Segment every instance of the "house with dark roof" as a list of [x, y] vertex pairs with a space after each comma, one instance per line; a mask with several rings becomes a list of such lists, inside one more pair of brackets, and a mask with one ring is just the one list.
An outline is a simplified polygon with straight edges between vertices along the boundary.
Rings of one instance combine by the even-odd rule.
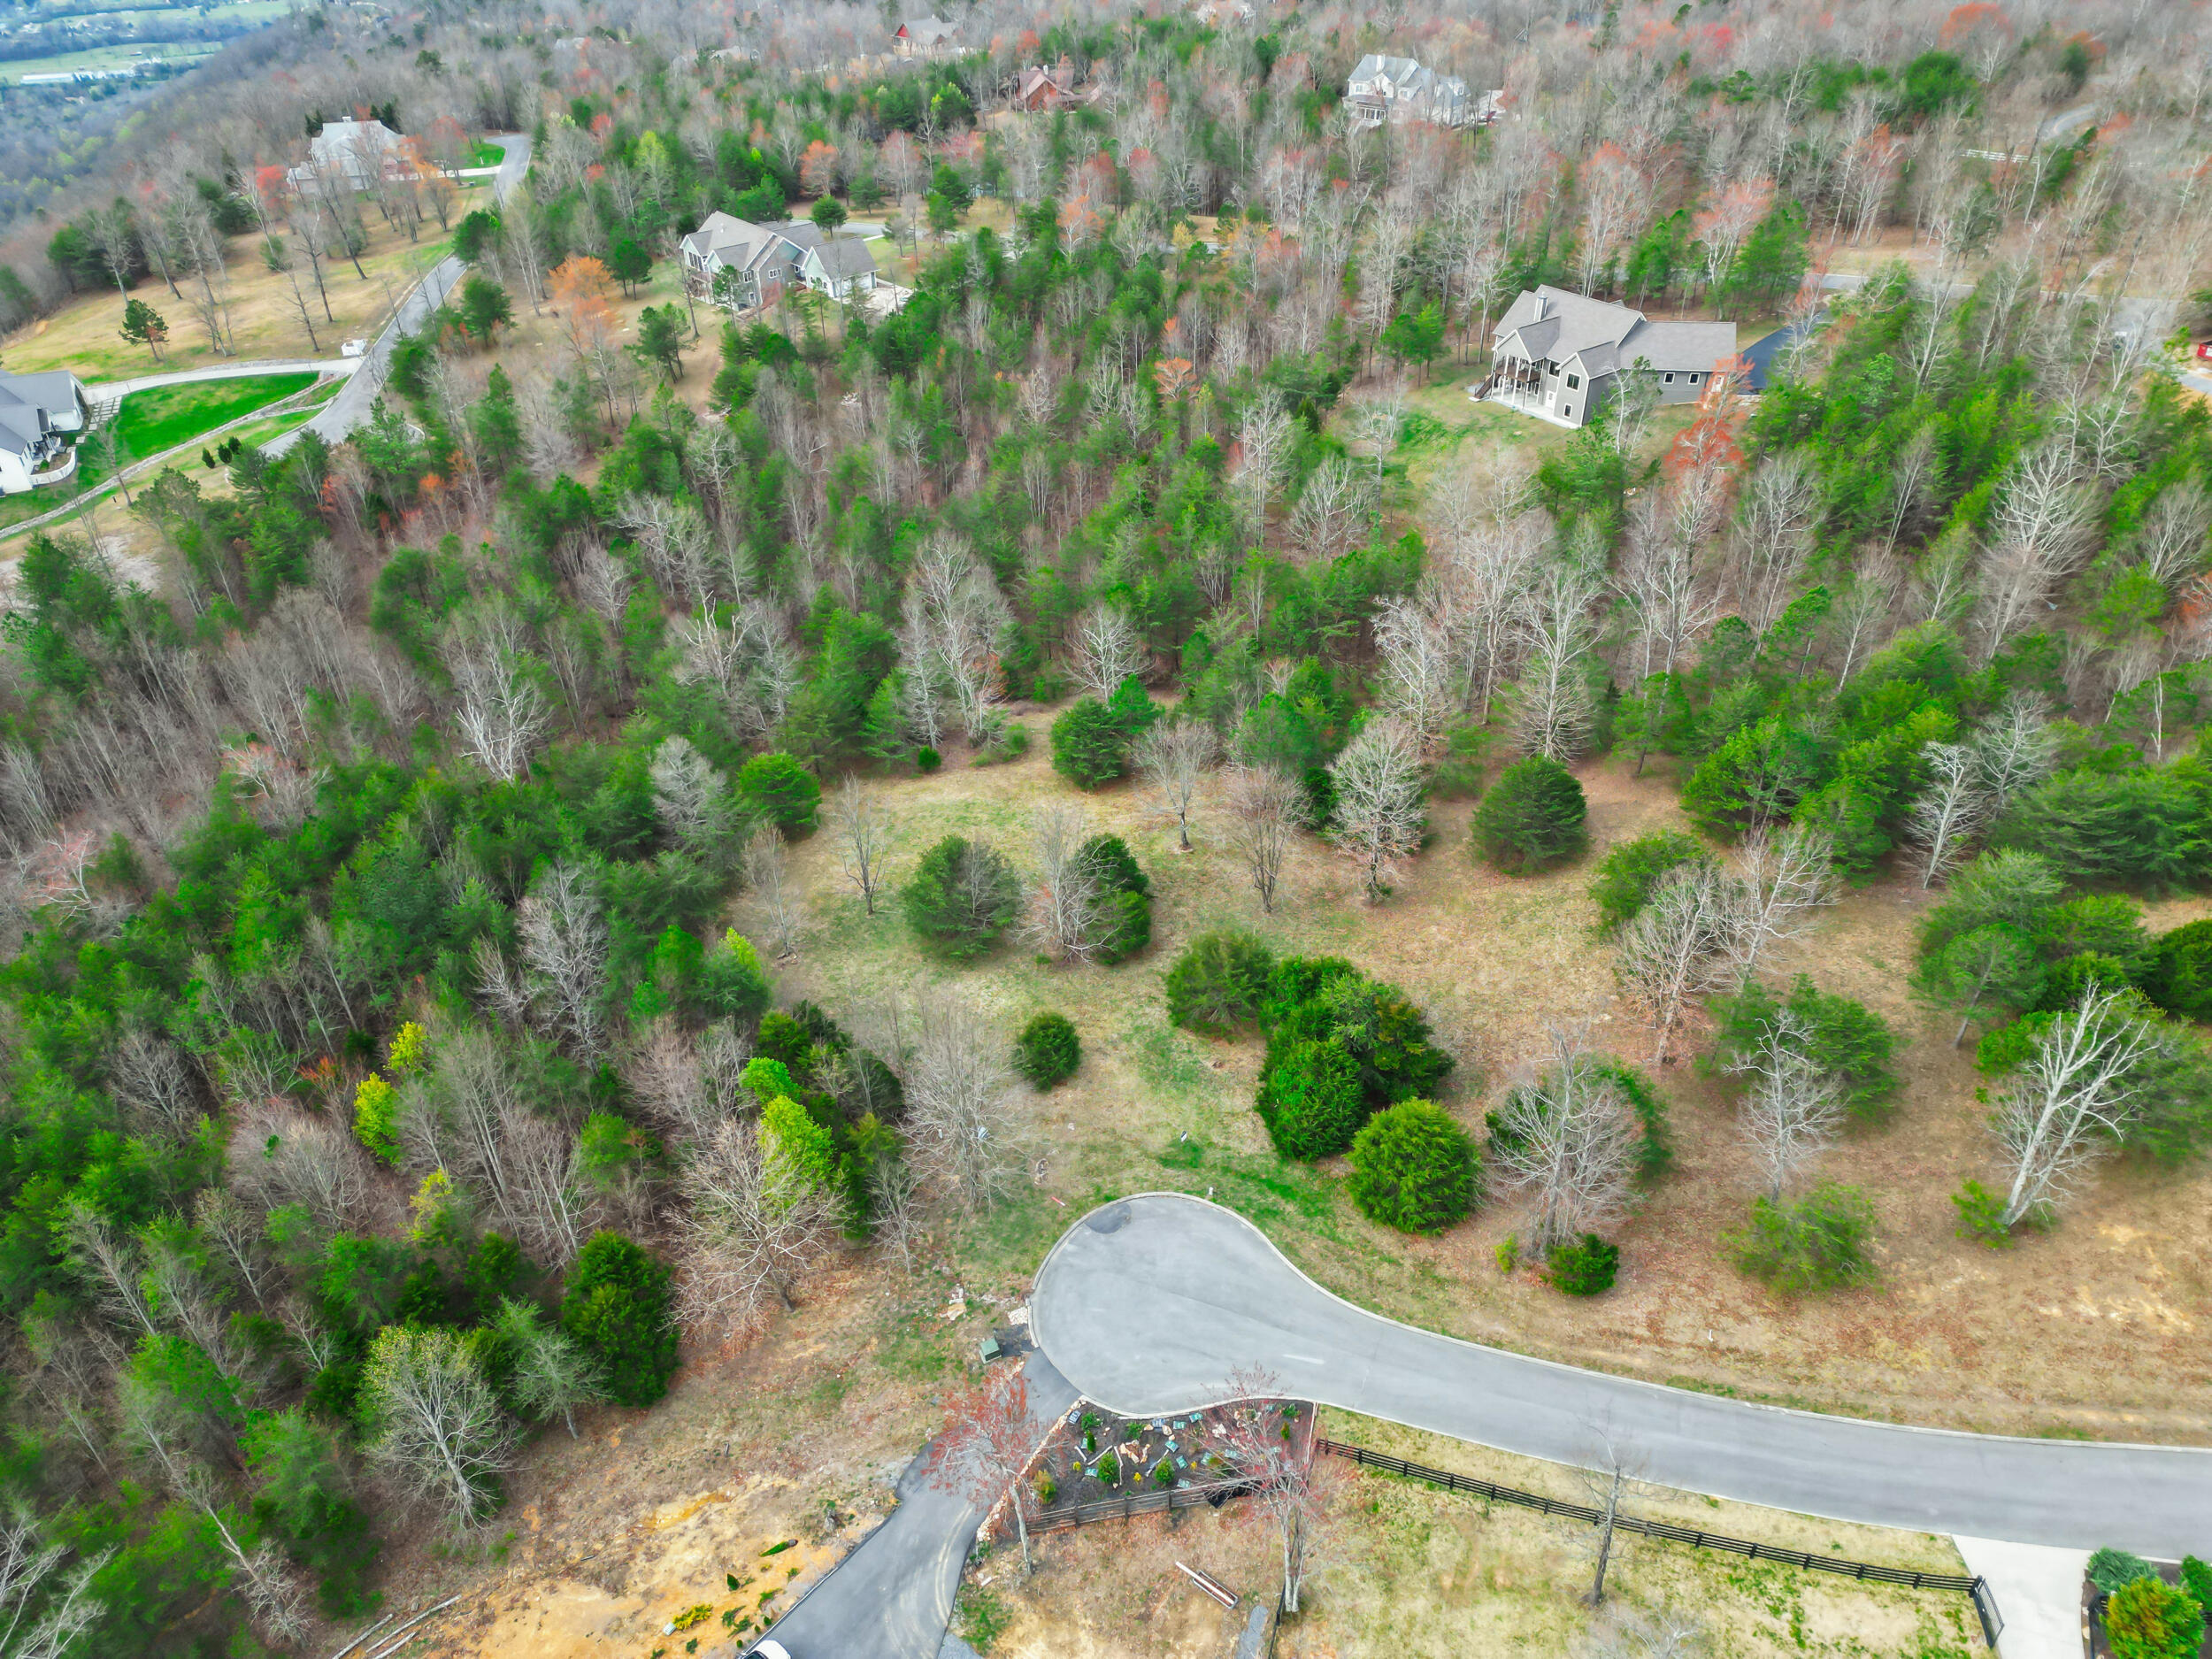
[[755, 225], [717, 211], [679, 244], [688, 291], [738, 311], [771, 304], [793, 284], [803, 284], [839, 301], [876, 286], [877, 270], [873, 256], [860, 236], [829, 238], [816, 226], [804, 220]]
[[1626, 372], [1650, 373], [1657, 380], [1661, 403], [1691, 403], [1700, 397], [1717, 368], [1736, 357], [1735, 326], [1728, 322], [1654, 321], [1633, 309], [1545, 286], [1521, 294], [1501, 319], [1493, 334], [1493, 373], [1474, 395], [1569, 427], [1581, 428], [1597, 415]]
[[1409, 58], [1369, 53], [1352, 70], [1344, 104], [1354, 124], [1368, 127], [1416, 121], [1460, 127], [1476, 118], [1477, 110], [1463, 78], [1440, 74]]
[[67, 477], [74, 471], [75, 456], [66, 439], [88, 426], [88, 407], [81, 381], [66, 370], [19, 374], [0, 370], [0, 494], [19, 494]]

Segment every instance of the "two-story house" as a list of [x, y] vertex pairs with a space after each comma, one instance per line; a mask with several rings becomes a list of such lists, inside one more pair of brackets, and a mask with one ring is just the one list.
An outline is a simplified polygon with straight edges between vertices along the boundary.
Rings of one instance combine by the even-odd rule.
[[723, 212], [714, 212], [679, 244], [688, 292], [741, 311], [771, 304], [792, 285], [803, 285], [840, 301], [876, 286], [877, 270], [872, 254], [859, 236], [829, 238], [816, 226], [801, 220], [757, 226]]
[[933, 15], [902, 21], [893, 35], [895, 51], [901, 57], [936, 58], [948, 55], [958, 50], [958, 30], [955, 24], [940, 19]]
[[1352, 72], [1344, 104], [1355, 124], [1370, 127], [1420, 120], [1454, 127], [1467, 125], [1474, 117], [1475, 108], [1463, 78], [1439, 74], [1409, 58], [1370, 53], [1362, 58]]
[[1699, 398], [1718, 366], [1736, 357], [1735, 326], [1729, 322], [1653, 321], [1634, 309], [1545, 286], [1521, 294], [1500, 319], [1493, 335], [1494, 371], [1477, 395], [1567, 426], [1581, 428], [1599, 413], [1625, 372], [1647, 372], [1656, 379], [1661, 403], [1692, 402]]

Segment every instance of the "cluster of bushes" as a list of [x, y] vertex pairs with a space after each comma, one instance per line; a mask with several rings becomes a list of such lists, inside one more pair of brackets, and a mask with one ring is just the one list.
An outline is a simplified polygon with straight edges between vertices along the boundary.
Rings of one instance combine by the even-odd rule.
[[1274, 957], [1250, 934], [1226, 933], [1195, 939], [1168, 974], [1167, 989], [1171, 1021], [1194, 1029], [1217, 1033], [1256, 1023], [1268, 1037], [1256, 1106], [1280, 1156], [1310, 1161], [1344, 1152], [1372, 1114], [1396, 1102], [1423, 1098], [1453, 1067], [1452, 1056], [1432, 1044], [1425, 1018], [1397, 987], [1368, 979], [1342, 958]]
[[2086, 1575], [2098, 1594], [2098, 1610], [2106, 1642], [2114, 1659], [2197, 1659], [2206, 1639], [2207, 1609], [2212, 1609], [2212, 1566], [2193, 1555], [2183, 1559], [2179, 1586], [2167, 1584], [2147, 1561], [2128, 1552], [2105, 1548], [2093, 1553], [2086, 1565]]
[[817, 1186], [837, 1193], [854, 1236], [864, 1236], [871, 1216], [872, 1181], [881, 1165], [900, 1156], [901, 1143], [894, 1125], [904, 1116], [905, 1098], [900, 1079], [877, 1054], [857, 1044], [815, 1004], [803, 999], [787, 1012], [770, 1012], [761, 1019], [742, 1080], [756, 1094], [765, 1122], [786, 1150], [808, 1166]]

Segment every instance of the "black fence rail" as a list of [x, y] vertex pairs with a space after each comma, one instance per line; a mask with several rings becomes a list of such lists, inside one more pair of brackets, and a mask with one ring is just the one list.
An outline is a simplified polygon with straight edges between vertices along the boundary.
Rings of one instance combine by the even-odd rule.
[[[1955, 1592], [1981, 1598], [1985, 1583], [1980, 1578], [1904, 1570], [1807, 1553], [1617, 1514], [1613, 1524], [1618, 1531], [1871, 1582]], [[1603, 1512], [1598, 1509], [1532, 1494], [1325, 1439], [1315, 1440], [1317, 1451], [1464, 1494], [1594, 1525], [1603, 1521]]]
[[1033, 1534], [1067, 1530], [1090, 1523], [1181, 1509], [1204, 1504], [1217, 1508], [1230, 1498], [1244, 1495], [1249, 1490], [1248, 1484], [1234, 1480], [1189, 1486], [1181, 1485], [1085, 1503], [1043, 1509], [1028, 1519], [1028, 1530]]

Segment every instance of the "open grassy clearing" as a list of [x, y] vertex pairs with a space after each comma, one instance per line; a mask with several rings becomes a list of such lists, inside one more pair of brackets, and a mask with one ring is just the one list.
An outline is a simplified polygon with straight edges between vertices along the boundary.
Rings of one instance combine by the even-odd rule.
[[[1662, 1381], [1876, 1417], [2007, 1432], [2200, 1441], [2212, 1400], [2212, 1369], [2200, 1335], [2212, 1276], [2212, 1172], [2108, 1166], [2056, 1231], [1996, 1254], [1955, 1239], [1949, 1193], [1990, 1159], [1969, 1056], [1949, 1048], [1950, 1025], [1915, 1007], [1902, 990], [1921, 890], [1885, 883], [1849, 895], [1777, 970], [1811, 969], [1819, 983], [1876, 1007], [1903, 1035], [1901, 1098], [1887, 1125], [1854, 1134], [1823, 1163], [1822, 1175], [1866, 1187], [1879, 1215], [1881, 1284], [1837, 1297], [1781, 1302], [1727, 1263], [1717, 1240], [1741, 1222], [1755, 1183], [1727, 1091], [1686, 1063], [1661, 1074], [1672, 1110], [1678, 1162], [1623, 1228], [1624, 1277], [1614, 1293], [1587, 1303], [1560, 1296], [1531, 1275], [1500, 1276], [1494, 1248], [1521, 1217], [1496, 1206], [1434, 1240], [1384, 1233], [1353, 1212], [1332, 1171], [1281, 1164], [1249, 1106], [1261, 1045], [1208, 1042], [1166, 1025], [1159, 980], [1184, 941], [1212, 926], [1250, 926], [1279, 951], [1333, 952], [1407, 987], [1464, 1057], [1444, 1100], [1471, 1126], [1555, 1021], [1588, 1023], [1601, 1045], [1642, 1061], [1650, 1038], [1616, 1001], [1609, 945], [1593, 935], [1587, 864], [1529, 880], [1499, 877], [1468, 860], [1465, 803], [1436, 808], [1433, 841], [1380, 909], [1360, 906], [1352, 871], [1310, 841], [1293, 861], [1290, 903], [1264, 918], [1230, 857], [1201, 826], [1198, 851], [1185, 857], [1126, 785], [1089, 799], [1094, 821], [1127, 837], [1156, 882], [1155, 945], [1119, 968], [1050, 969], [1017, 943], [964, 970], [925, 958], [895, 914], [864, 917], [825, 833], [795, 848], [794, 870], [808, 891], [811, 931], [780, 983], [836, 1013], [928, 982], [954, 983], [1011, 1032], [1041, 1008], [1064, 1010], [1083, 1033], [1084, 1068], [1032, 1110], [1042, 1206], [1016, 1206], [961, 1256], [962, 1270], [1003, 1275], [1030, 1271], [1048, 1236], [1103, 1195], [1151, 1188], [1209, 1192], [1252, 1217], [1317, 1279], [1363, 1304], [1455, 1335]], [[905, 868], [942, 833], [987, 833], [1025, 863], [1027, 826], [1040, 803], [1074, 794], [1048, 767], [1043, 715], [1030, 715], [1033, 749], [1021, 763], [888, 784]], [[1671, 779], [1609, 760], [1585, 766], [1594, 858], [1614, 841], [1681, 822]], [[2212, 910], [2194, 899], [2156, 907], [2158, 927]]]
[[[326, 321], [302, 254], [298, 273], [312, 314], [319, 349], [299, 321], [288, 279], [264, 267], [255, 236], [231, 238], [227, 262], [235, 356], [215, 352], [188, 302], [172, 294], [158, 276], [142, 280], [131, 292], [165, 316], [169, 337], [158, 363], [146, 348], [122, 341], [119, 333], [125, 297], [110, 288], [81, 296], [65, 308], [0, 342], [0, 359], [17, 373], [65, 367], [93, 382], [236, 360], [337, 357], [341, 341], [373, 335], [392, 308], [446, 250], [432, 220], [423, 239], [411, 245], [403, 233], [385, 227], [370, 211], [371, 239], [360, 259], [361, 275], [349, 260], [325, 261], [324, 279], [334, 321]], [[465, 193], [455, 219], [476, 203]]]
[[0, 65], [0, 85], [15, 85], [26, 75], [75, 73], [122, 68], [140, 60], [157, 59], [184, 65], [219, 51], [219, 42], [139, 42], [121, 45], [97, 46], [38, 58], [11, 60]]
[[[1274, 1650], [1283, 1659], [1377, 1659], [1409, 1655], [1565, 1654], [1600, 1617], [1582, 1602], [1591, 1579], [1591, 1527], [1438, 1491], [1394, 1476], [1331, 1462], [1342, 1483], [1319, 1555], [1332, 1566], [1304, 1589], [1301, 1615], [1285, 1622]], [[1035, 1575], [1018, 1583], [1015, 1555], [1003, 1548], [972, 1576], [1012, 1615], [992, 1659], [1209, 1659], [1228, 1651], [1255, 1599], [1267, 1600], [1280, 1580], [1279, 1546], [1253, 1512], [1236, 1506], [1094, 1525], [1038, 1541]], [[1760, 1659], [1784, 1655], [1859, 1659], [1965, 1659], [1982, 1649], [1971, 1604], [1958, 1594], [1863, 1585], [1677, 1546], [1619, 1539], [1608, 1573], [1608, 1600], [1617, 1610], [1669, 1609], [1697, 1617], [1714, 1659]], [[1962, 1568], [1948, 1540], [1832, 1522], [1678, 1494], [1651, 1494], [1624, 1506], [1631, 1512], [1717, 1532], [1906, 1568], [1955, 1573]], [[1322, 1432], [1417, 1462], [1576, 1502], [1588, 1501], [1574, 1471], [1327, 1409]], [[1233, 1615], [1197, 1592], [1174, 1568], [1179, 1560], [1207, 1571], [1248, 1599]]]
[[310, 371], [299, 373], [197, 382], [149, 388], [125, 398], [115, 421], [119, 437], [132, 457], [151, 457], [269, 403], [281, 400], [313, 384], [317, 376]]

